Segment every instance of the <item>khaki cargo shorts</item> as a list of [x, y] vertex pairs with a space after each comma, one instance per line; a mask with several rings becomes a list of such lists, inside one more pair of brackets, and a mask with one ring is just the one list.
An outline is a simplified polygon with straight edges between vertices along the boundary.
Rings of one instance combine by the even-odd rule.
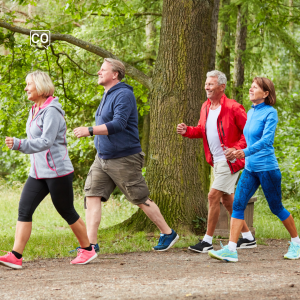
[[236, 174], [231, 174], [230, 168], [229, 167], [227, 161], [220, 161], [216, 163], [215, 163], [213, 168], [214, 174], [214, 181], [211, 188], [221, 191], [227, 194], [231, 194], [234, 193], [235, 189], [235, 185], [239, 176], [239, 172], [234, 173]]
[[136, 154], [114, 159], [102, 159], [96, 154], [95, 160], [90, 169], [84, 187], [85, 194], [84, 203], [86, 209], [86, 197], [93, 196], [101, 197], [101, 201], [106, 202], [114, 190], [117, 185], [122, 193], [126, 196], [127, 200], [136, 205], [143, 204], [146, 202], [149, 197], [149, 190], [142, 174], [142, 169], [144, 165], [144, 153], [141, 152]]

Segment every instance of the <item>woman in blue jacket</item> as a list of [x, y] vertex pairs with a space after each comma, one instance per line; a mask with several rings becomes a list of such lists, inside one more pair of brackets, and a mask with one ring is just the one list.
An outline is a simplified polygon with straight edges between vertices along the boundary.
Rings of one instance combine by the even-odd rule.
[[282, 222], [290, 234], [291, 238], [290, 246], [288, 251], [283, 257], [287, 259], [300, 259], [300, 241], [292, 215], [282, 206], [281, 183], [281, 174], [273, 147], [275, 132], [278, 121], [277, 111], [272, 107], [276, 102], [276, 97], [274, 85], [272, 81], [266, 78], [260, 77], [254, 78], [249, 92], [250, 96], [250, 100], [253, 104], [247, 115], [247, 121], [244, 129], [244, 133], [247, 144], [247, 148], [235, 151], [234, 154], [237, 159], [245, 158], [245, 168], [238, 183], [237, 189], [235, 194], [231, 219], [231, 228], [229, 244], [218, 251], [209, 251], [210, 256], [217, 259], [234, 262], [238, 261], [237, 250], [237, 242], [243, 225], [244, 213], [248, 202], [261, 184], [262, 188], [271, 210]]

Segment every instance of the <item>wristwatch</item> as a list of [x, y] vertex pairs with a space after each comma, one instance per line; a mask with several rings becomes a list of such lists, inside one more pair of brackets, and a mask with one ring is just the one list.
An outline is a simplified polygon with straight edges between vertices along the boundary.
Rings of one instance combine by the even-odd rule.
[[93, 136], [93, 127], [88, 127], [88, 130], [90, 134], [90, 136]]

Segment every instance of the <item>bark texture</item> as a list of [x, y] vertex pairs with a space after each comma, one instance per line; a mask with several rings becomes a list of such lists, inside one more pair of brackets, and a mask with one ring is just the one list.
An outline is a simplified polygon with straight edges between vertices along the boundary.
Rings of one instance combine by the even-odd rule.
[[209, 67], [209, 70], [213, 70], [215, 69], [216, 53], [217, 38], [218, 24], [219, 12], [220, 0], [214, 0], [214, 5], [212, 14], [211, 29], [211, 35], [212, 39], [211, 43], [211, 55]]
[[246, 48], [247, 26], [247, 18], [246, 20], [247, 13], [247, 9], [241, 5], [238, 5], [238, 9], [237, 22], [236, 30], [235, 53], [234, 65], [233, 84], [233, 98], [240, 103], [242, 103], [242, 91], [244, 80], [244, 68], [243, 55]]
[[[212, 25], [212, 14], [214, 6], [214, 1], [193, 0], [165, 0], [164, 2], [159, 51], [153, 75], [153, 88], [151, 92], [150, 150], [146, 178], [151, 193], [150, 198], [156, 202], [167, 222], [171, 227], [180, 231], [191, 231], [193, 227], [193, 221], [197, 215], [205, 217], [207, 213], [207, 196], [209, 185], [209, 166], [206, 162], [201, 139], [190, 140], [177, 135], [176, 130], [177, 124], [183, 122], [189, 125], [197, 125], [201, 106], [206, 99], [204, 88], [206, 73], [210, 67], [212, 43], [211, 35]], [[153, 230], [153, 224], [140, 209], [128, 222], [133, 224], [136, 229], [143, 230]]]
[[[217, 56], [217, 69], [225, 74], [227, 78], [228, 84], [230, 81], [230, 28], [228, 22], [228, 20], [223, 19], [219, 20], [218, 26], [217, 45], [217, 50], [216, 48]], [[223, 7], [230, 4], [230, 0], [222, 0], [221, 5]]]

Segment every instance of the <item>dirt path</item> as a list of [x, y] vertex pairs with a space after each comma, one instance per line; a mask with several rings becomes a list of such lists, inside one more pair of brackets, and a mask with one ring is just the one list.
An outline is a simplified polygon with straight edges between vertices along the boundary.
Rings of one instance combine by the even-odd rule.
[[70, 259], [42, 260], [24, 263], [23, 269], [18, 271], [0, 267], [0, 299], [25, 299], [128, 299], [282, 299], [300, 299], [300, 260], [294, 261], [283, 260], [283, 255], [287, 249], [287, 241], [268, 241], [269, 246], [259, 246], [255, 249], [239, 250], [239, 263], [226, 263], [209, 258], [207, 254], [198, 254], [182, 249], [173, 249], [169, 252], [159, 253], [152, 252], [111, 255], [101, 255], [91, 264], [84, 266], [73, 266], [69, 264]]

